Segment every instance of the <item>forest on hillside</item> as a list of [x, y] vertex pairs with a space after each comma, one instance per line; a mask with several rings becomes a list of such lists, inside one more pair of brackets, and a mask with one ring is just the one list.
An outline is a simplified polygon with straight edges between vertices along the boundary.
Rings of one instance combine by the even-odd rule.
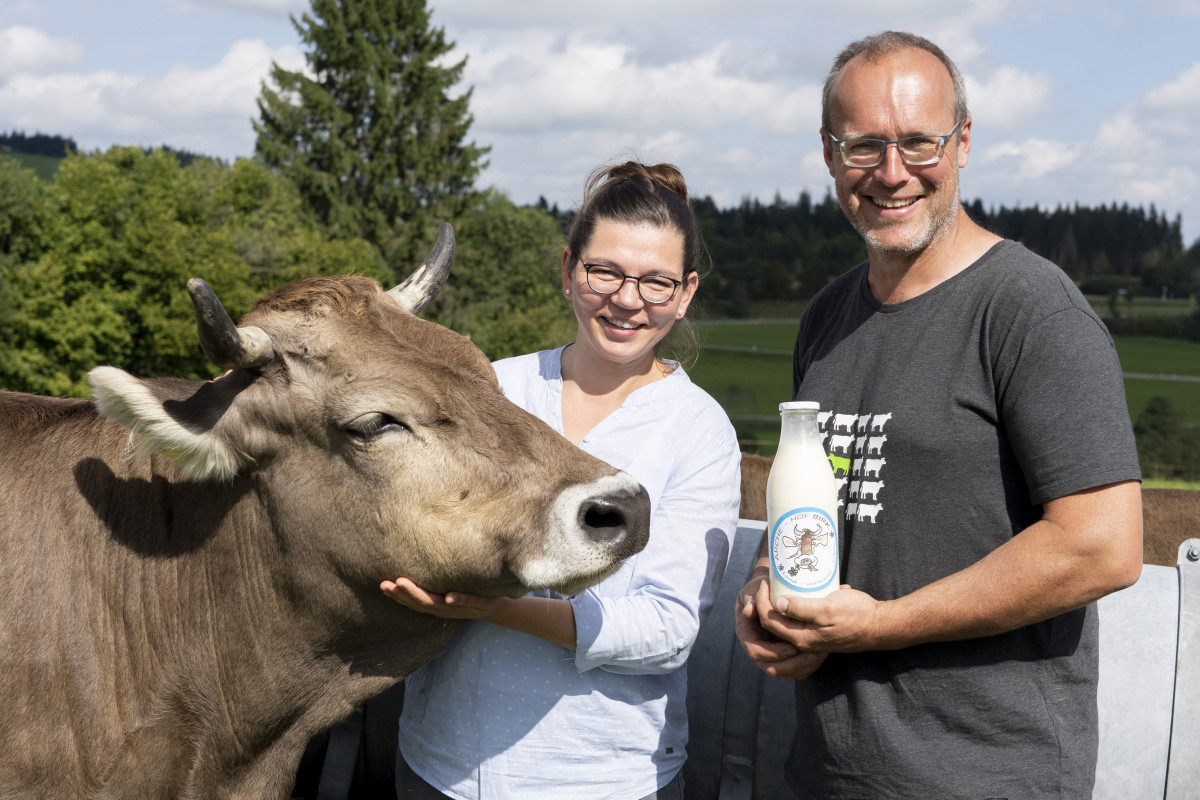
[[[73, 137], [56, 134], [46, 134], [39, 132], [32, 134], [14, 130], [8, 133], [0, 132], [0, 152], [8, 152], [60, 158], [80, 151]], [[217, 161], [220, 159], [164, 145], [158, 148], [143, 148], [143, 152], [148, 153], [156, 149], [161, 149], [175, 156], [181, 165], [185, 166], [198, 159]]]
[[[793, 202], [776, 195], [770, 203], [747, 197], [734, 207], [720, 209], [709, 195], [693, 200], [711, 257], [713, 290], [706, 293], [710, 315], [745, 318], [756, 301], [804, 301], [830, 280], [866, 257], [863, 243], [842, 213], [836, 199], [829, 192], [817, 202], [805, 191]], [[1179, 216], [1171, 219], [1151, 205], [1148, 209], [1125, 204], [1060, 206], [1056, 208], [988, 206], [979, 198], [964, 202], [968, 214], [981, 225], [1003, 237], [1015, 240], [1062, 267], [1086, 294], [1181, 298], [1193, 297], [1200, 288], [1200, 240], [1185, 248]], [[16, 131], [0, 135], [0, 149], [59, 157], [78, 150], [72, 137], [42, 134], [27, 135]], [[541, 200], [533, 207], [554, 217], [563, 227], [571, 214]], [[197, 159], [215, 161], [199, 154], [163, 147], [185, 167]]]
[[[707, 294], [718, 299], [710, 308], [716, 316], [747, 317], [754, 301], [766, 300], [801, 301], [809, 298], [830, 280], [867, 257], [862, 240], [849, 224], [831, 193], [816, 201], [806, 192], [793, 203], [777, 196], [769, 204], [750, 197], [734, 208], [721, 209], [708, 197], [694, 201], [710, 253], [717, 290]], [[1053, 209], [990, 207], [978, 199], [964, 203], [969, 215], [986, 228], [1003, 237], [1022, 242], [1033, 251], [1060, 265], [1086, 294], [1186, 298], [1195, 294], [1200, 286], [1200, 240], [1185, 249], [1178, 216], [1172, 221], [1156, 209], [1115, 205], [1058, 207]]]

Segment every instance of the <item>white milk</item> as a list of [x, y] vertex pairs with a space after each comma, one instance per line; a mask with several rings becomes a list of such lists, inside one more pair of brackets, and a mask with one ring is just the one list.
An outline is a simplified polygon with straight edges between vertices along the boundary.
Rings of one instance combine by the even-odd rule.
[[809, 599], [823, 597], [839, 588], [840, 539], [837, 524], [837, 488], [832, 467], [823, 446], [817, 423], [818, 403], [801, 401], [780, 404], [782, 430], [780, 444], [769, 474], [766, 491], [770, 559], [771, 563], [770, 588], [772, 599], [787, 595]]

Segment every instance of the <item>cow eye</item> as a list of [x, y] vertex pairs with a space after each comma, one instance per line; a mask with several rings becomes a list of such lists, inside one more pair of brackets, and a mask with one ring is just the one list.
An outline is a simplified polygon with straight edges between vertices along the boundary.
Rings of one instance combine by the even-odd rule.
[[351, 436], [363, 440], [368, 440], [387, 433], [411, 433], [411, 428], [407, 425], [386, 414], [378, 413], [369, 413], [361, 416], [351, 421], [345, 428], [346, 433]]

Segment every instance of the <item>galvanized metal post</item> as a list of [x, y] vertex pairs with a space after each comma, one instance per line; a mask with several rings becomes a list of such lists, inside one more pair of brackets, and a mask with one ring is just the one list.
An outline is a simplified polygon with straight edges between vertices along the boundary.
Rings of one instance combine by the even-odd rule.
[[1174, 705], [1167, 776], [1166, 800], [1183, 800], [1200, 798], [1200, 539], [1192, 538], [1180, 544], [1177, 559], [1180, 585], [1178, 650], [1176, 665]]
[[1126, 589], [1103, 597], [1096, 603], [1099, 616], [1099, 679], [1097, 697], [1099, 724], [1099, 748], [1092, 800], [1144, 800], [1164, 798], [1177, 659], [1179, 580], [1177, 568], [1144, 564], [1139, 582]]

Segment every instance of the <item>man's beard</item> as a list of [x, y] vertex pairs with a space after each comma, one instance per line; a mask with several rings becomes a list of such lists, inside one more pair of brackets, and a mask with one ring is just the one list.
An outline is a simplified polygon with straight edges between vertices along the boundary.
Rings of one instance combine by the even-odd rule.
[[[886, 241], [885, 236], [891, 224], [869, 225], [865, 220], [865, 215], [860, 213], [853, 214], [845, 213], [848, 219], [872, 252], [890, 255], [915, 255], [922, 252], [941, 237], [953, 224], [961, 207], [956, 171], [940, 185], [938, 194], [944, 193], [949, 196], [944, 208], [938, 206], [939, 200], [930, 198], [930, 202], [934, 204], [921, 229], [904, 241], [896, 243]], [[910, 224], [905, 219], [897, 224]], [[844, 213], [848, 204], [842, 203]]]
[[927, 218], [923, 227], [917, 234], [906, 241], [896, 243], [885, 240], [883, 234], [887, 230], [869, 226], [857, 219], [850, 220], [867, 245], [869, 250], [883, 254], [894, 255], [913, 255], [921, 252], [938, 239], [952, 226], [957, 213], [958, 203], [956, 203], [942, 213]]

